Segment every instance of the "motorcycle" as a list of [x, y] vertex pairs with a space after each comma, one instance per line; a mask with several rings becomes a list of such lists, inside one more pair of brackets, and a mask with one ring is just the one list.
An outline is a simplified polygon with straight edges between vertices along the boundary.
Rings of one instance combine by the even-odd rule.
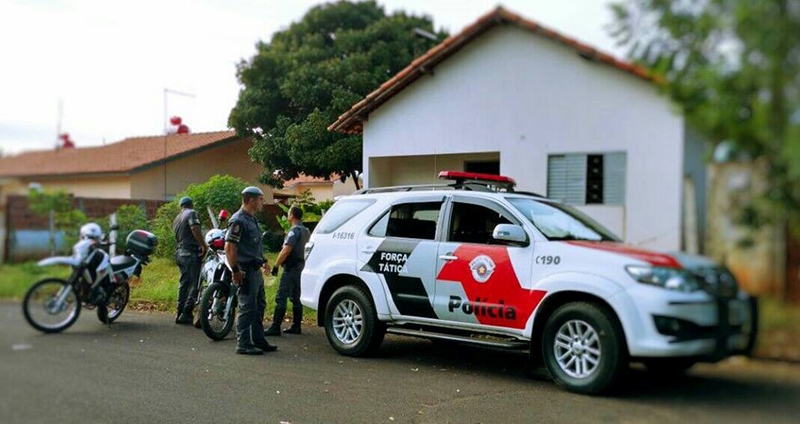
[[[220, 262], [224, 256], [224, 242], [226, 230], [221, 228], [227, 221], [229, 214], [225, 209], [222, 209], [217, 217], [214, 216], [212, 209], [208, 206], [208, 212], [213, 228], [207, 232], [204, 238], [207, 246], [209, 247], [203, 259], [200, 272], [195, 291], [196, 297], [193, 309], [197, 308], [199, 313], [199, 306], [203, 295], [208, 286], [215, 280], [215, 275]], [[202, 328], [201, 314], [194, 314], [194, 320], [193, 324], [195, 328]], [[223, 256], [218, 255], [222, 252]]]
[[[124, 255], [115, 256], [117, 227], [113, 219], [108, 243], [98, 224], [90, 223], [82, 226], [80, 239], [73, 247], [73, 256], [47, 258], [39, 262], [38, 266], [67, 265], [73, 269], [69, 279], [46, 278], [35, 283], [25, 294], [22, 305], [24, 317], [29, 324], [38, 330], [47, 333], [58, 333], [70, 327], [77, 320], [82, 307], [89, 310], [96, 309], [98, 318], [101, 322], [109, 325], [120, 317], [128, 302], [130, 293], [129, 279], [133, 276], [139, 277], [143, 267], [150, 262], [149, 257], [158, 245], [156, 236], [144, 230], [136, 230], [130, 233], [126, 240], [127, 249]], [[109, 248], [108, 254], [102, 248]]]
[[[216, 265], [211, 279], [212, 283], [204, 290], [201, 297], [199, 314], [201, 326], [205, 334], [213, 340], [222, 340], [229, 334], [233, 327], [236, 314], [236, 308], [238, 304], [237, 289], [232, 283], [232, 273], [227, 261], [224, 250], [224, 240], [220, 238], [220, 242], [213, 247], [209, 244], [210, 250], [214, 252]], [[207, 265], [213, 262], [208, 260]]]

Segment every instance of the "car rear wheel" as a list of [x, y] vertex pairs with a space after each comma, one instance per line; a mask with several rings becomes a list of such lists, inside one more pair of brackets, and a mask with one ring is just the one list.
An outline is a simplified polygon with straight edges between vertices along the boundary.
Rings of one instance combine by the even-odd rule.
[[381, 344], [386, 332], [385, 324], [378, 320], [375, 310], [368, 296], [360, 288], [353, 286], [345, 286], [338, 289], [329, 300], [325, 312], [325, 328], [327, 337], [332, 347], [341, 354], [347, 356], [365, 356], [375, 351]]
[[544, 329], [542, 344], [542, 357], [549, 372], [558, 385], [572, 392], [588, 394], [598, 394], [610, 389], [627, 366], [627, 353], [623, 332], [619, 329], [611, 312], [593, 303], [581, 302], [573, 302], [561, 306], [549, 317]]

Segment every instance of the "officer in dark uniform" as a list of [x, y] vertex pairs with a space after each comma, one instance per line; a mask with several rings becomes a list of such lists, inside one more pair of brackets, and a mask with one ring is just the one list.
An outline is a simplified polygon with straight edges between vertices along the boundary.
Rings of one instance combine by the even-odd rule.
[[257, 355], [276, 350], [276, 346], [271, 345], [264, 339], [263, 318], [266, 305], [262, 269], [268, 269], [268, 264], [263, 257], [262, 238], [260, 228], [254, 215], [261, 209], [263, 201], [263, 193], [259, 188], [251, 186], [242, 191], [242, 206], [230, 219], [226, 236], [225, 252], [227, 260], [233, 272], [233, 282], [238, 288], [239, 306], [237, 320], [237, 354]]
[[182, 197], [179, 202], [181, 211], [174, 220], [172, 226], [176, 241], [176, 248], [175, 259], [181, 273], [178, 292], [178, 298], [176, 324], [191, 324], [193, 319], [193, 308], [196, 302], [197, 290], [197, 284], [201, 269], [201, 259], [205, 254], [208, 248], [201, 234], [199, 217], [193, 208], [193, 200], [189, 197]]
[[283, 247], [272, 270], [272, 276], [278, 275], [278, 269], [282, 265], [284, 269], [280, 279], [279, 287], [276, 296], [276, 306], [272, 323], [265, 333], [266, 336], [281, 336], [281, 326], [287, 308], [287, 298], [291, 300], [293, 308], [293, 325], [283, 331], [289, 334], [301, 334], [303, 307], [300, 301], [301, 284], [300, 279], [304, 264], [304, 248], [310, 237], [310, 232], [302, 223], [303, 211], [295, 206], [289, 209], [289, 220], [292, 226], [285, 239]]

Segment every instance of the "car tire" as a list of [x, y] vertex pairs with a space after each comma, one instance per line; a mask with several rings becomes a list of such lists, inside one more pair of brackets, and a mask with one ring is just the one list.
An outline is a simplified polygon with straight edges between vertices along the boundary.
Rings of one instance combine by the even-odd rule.
[[386, 327], [384, 323], [378, 320], [374, 307], [367, 294], [360, 288], [353, 286], [344, 286], [335, 291], [327, 304], [325, 312], [325, 325], [326, 335], [331, 346], [342, 355], [355, 357], [366, 356], [376, 351], [382, 342], [386, 332]]
[[627, 350], [624, 335], [611, 311], [594, 303], [584, 302], [572, 302], [559, 307], [548, 319], [545, 325], [542, 338], [542, 357], [545, 366], [556, 383], [568, 391], [585, 394], [599, 394], [611, 389], [628, 366]]

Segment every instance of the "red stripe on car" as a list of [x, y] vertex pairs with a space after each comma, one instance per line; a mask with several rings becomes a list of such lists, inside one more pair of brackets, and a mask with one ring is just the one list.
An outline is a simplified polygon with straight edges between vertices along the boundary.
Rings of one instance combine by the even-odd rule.
[[643, 261], [655, 266], [678, 268], [682, 268], [679, 262], [671, 256], [664, 254], [641, 249], [617, 243], [585, 241], [566, 241], [566, 243], [577, 246], [618, 254]]

